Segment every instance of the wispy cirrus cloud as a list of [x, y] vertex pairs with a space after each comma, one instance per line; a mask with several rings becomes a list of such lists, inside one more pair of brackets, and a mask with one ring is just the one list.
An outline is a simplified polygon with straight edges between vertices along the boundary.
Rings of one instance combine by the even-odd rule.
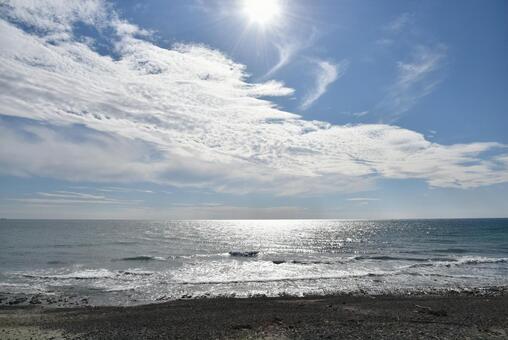
[[275, 46], [277, 50], [278, 54], [278, 59], [277, 63], [270, 68], [260, 79], [266, 79], [274, 75], [278, 71], [289, 63], [298, 51], [301, 50], [302, 46], [299, 42], [293, 42], [291, 43], [286, 42], [282, 43], [276, 43]]
[[56, 191], [52, 192], [38, 192], [37, 194], [41, 196], [55, 198], [70, 198], [88, 200], [92, 199], [93, 200], [102, 200], [106, 199], [106, 197], [102, 195], [96, 195], [85, 193], [66, 191]]
[[394, 83], [388, 88], [388, 92], [385, 98], [378, 104], [377, 110], [382, 112], [389, 120], [395, 120], [408, 111], [420, 100], [434, 91], [443, 78], [441, 71], [447, 54], [447, 48], [443, 44], [439, 44], [431, 47], [421, 45], [414, 48], [410, 60], [397, 62], [397, 77]]
[[365, 116], [369, 114], [369, 112], [370, 111], [366, 110], [364, 111], [354, 112], [350, 114], [353, 116], [359, 118]]
[[355, 197], [353, 198], [349, 198], [346, 200], [351, 201], [358, 201], [363, 202], [374, 201], [378, 201], [381, 199], [377, 198], [361, 197]]
[[402, 13], [396, 17], [383, 28], [386, 28], [384, 29], [393, 33], [398, 33], [400, 32], [413, 22], [414, 18], [414, 13], [405, 12], [403, 13]]
[[[32, 26], [50, 27], [53, 16], [44, 9], [46, 1], [29, 2], [19, 0], [2, 7], [0, 25], [0, 109], [0, 173], [17, 176], [45, 176], [70, 181], [88, 181], [96, 183], [137, 183], [146, 182], [240, 194], [257, 192], [278, 195], [310, 195], [331, 192], [354, 192], [370, 188], [378, 178], [420, 179], [436, 187], [468, 188], [508, 181], [507, 146], [497, 143], [478, 143], [443, 145], [430, 142], [420, 133], [388, 124], [350, 125], [333, 125], [325, 122], [304, 120], [299, 115], [281, 110], [266, 97], [290, 95], [293, 90], [278, 82], [250, 83], [244, 65], [236, 63], [217, 50], [196, 44], [178, 45], [166, 50], [145, 39], [136, 26], [119, 28], [120, 20], [111, 8], [98, 1], [95, 15], [70, 1], [46, 0], [49, 4], [74, 7], [75, 13], [58, 20], [58, 30], [66, 35], [60, 39], [55, 37], [54, 31], [34, 30]], [[415, 55], [414, 60], [399, 64], [398, 80], [393, 89], [392, 103], [398, 97], [401, 107], [407, 107], [420, 89], [429, 87], [428, 75], [435, 73], [441, 60], [428, 51], [423, 56]], [[111, 38], [116, 57], [98, 54], [93, 47], [74, 36], [73, 26], [76, 21], [88, 22], [90, 17], [119, 19], [99, 21], [115, 32]], [[304, 102], [307, 108], [324, 93], [329, 85], [341, 76], [347, 67], [347, 61], [336, 64], [319, 60], [316, 86]]]
[[383, 37], [377, 40], [376, 44], [384, 48], [396, 44], [400, 45], [408, 52], [406, 56], [395, 61], [396, 71], [395, 80], [387, 86], [385, 96], [372, 111], [381, 117], [381, 121], [395, 122], [404, 114], [412, 109], [416, 104], [435, 90], [444, 78], [444, 68], [447, 56], [447, 46], [441, 43], [426, 42], [417, 32], [414, 13], [403, 12], [383, 27]]
[[63, 191], [56, 191], [52, 192], [39, 192], [29, 197], [17, 198], [10, 198], [6, 200], [32, 205], [84, 205], [82, 204], [91, 205], [101, 205], [105, 204], [110, 205], [126, 205], [137, 204], [141, 201], [137, 200], [114, 199], [103, 195], [94, 195], [86, 193]]
[[305, 96], [300, 106], [301, 109], [306, 110], [327, 91], [328, 87], [345, 73], [349, 65], [349, 61], [344, 60], [336, 64], [325, 60], [315, 59], [311, 61], [315, 66], [315, 83], [314, 85]]
[[304, 50], [312, 46], [317, 35], [317, 30], [313, 27], [310, 35], [300, 36], [296, 39], [292, 39], [283, 33], [274, 44], [275, 48], [277, 49], [278, 55], [278, 59], [277, 63], [270, 68], [260, 79], [266, 79], [274, 75], [281, 69], [287, 65], [292, 62], [295, 57]]
[[153, 194], [154, 192], [155, 191], [144, 189], [138, 189], [122, 187], [102, 187], [95, 189], [98, 191], [105, 192], [109, 192], [128, 193], [132, 192], [137, 193], [144, 193]]

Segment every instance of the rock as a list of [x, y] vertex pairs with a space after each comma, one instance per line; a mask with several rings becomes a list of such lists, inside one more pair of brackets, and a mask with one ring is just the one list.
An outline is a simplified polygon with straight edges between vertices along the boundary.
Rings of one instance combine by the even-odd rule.
[[287, 261], [281, 260], [276, 260], [272, 261], [273, 263], [278, 265], [279, 264], [285, 263]]
[[282, 319], [278, 317], [274, 317], [272, 321], [274, 322], [272, 323], [278, 324], [279, 324], [279, 325], [283, 323], [283, 320]]
[[448, 316], [447, 311], [443, 310], [435, 310], [430, 307], [425, 306], [415, 305], [417, 307], [417, 311], [420, 313], [424, 313], [439, 317]]
[[9, 305], [16, 305], [24, 302], [27, 301], [27, 297], [21, 296], [23, 297], [17, 296], [19, 297], [15, 297], [14, 300], [9, 301]]
[[244, 324], [240, 325], [234, 325], [230, 328], [237, 330], [245, 330], [252, 329], [252, 326], [248, 324]]
[[507, 335], [506, 331], [504, 329], [498, 328], [491, 328], [487, 331], [497, 336], [504, 337], [508, 336]]
[[436, 316], [443, 317], [448, 315], [447, 311], [445, 310], [431, 310], [430, 309], [429, 314]]
[[39, 296], [36, 295], [32, 296], [32, 297], [29, 302], [31, 304], [40, 304], [42, 303], [39, 298]]

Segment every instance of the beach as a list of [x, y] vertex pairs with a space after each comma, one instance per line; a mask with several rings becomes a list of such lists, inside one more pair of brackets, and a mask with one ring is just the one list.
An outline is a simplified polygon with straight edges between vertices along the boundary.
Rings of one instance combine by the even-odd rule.
[[0, 0], [0, 340], [118, 339], [508, 339], [508, 43], [508, 0], [474, 1], [384, 1], [195, 0], [179, 1], [60, 0]]
[[141, 338], [154, 339], [460, 339], [506, 339], [508, 332], [508, 298], [501, 290], [494, 294], [458, 293], [454, 294], [406, 296], [352, 296], [344, 295], [270, 298], [266, 297], [240, 299], [236, 298], [184, 299], [164, 303], [125, 307], [91, 307], [59, 308], [44, 306], [0, 306], [0, 339], [127, 339]]
[[458, 219], [448, 220], [349, 221], [339, 220], [237, 221], [147, 221], [21, 220], [0, 222], [6, 246], [0, 249], [0, 339], [360, 339], [506, 339], [508, 332], [508, 262], [506, 246], [508, 219]]

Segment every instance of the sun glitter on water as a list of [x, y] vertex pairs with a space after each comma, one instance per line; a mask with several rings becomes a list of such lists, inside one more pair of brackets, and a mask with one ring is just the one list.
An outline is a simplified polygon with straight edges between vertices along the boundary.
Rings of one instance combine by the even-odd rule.
[[243, 0], [243, 11], [250, 21], [257, 24], [262, 26], [266, 26], [270, 24], [280, 16], [282, 10], [281, 5], [279, 0]]

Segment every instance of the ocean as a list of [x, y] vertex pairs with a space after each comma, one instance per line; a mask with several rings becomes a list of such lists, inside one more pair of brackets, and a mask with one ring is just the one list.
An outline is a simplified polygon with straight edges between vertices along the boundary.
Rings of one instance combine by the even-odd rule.
[[261, 295], [271, 296], [343, 293], [348, 294], [408, 294], [441, 291], [460, 291], [508, 285], [508, 219], [434, 219], [428, 220], [238, 220], [154, 221], [114, 220], [0, 220], [0, 294], [36, 294], [56, 297], [64, 304], [84, 297], [89, 305], [127, 305], [160, 302], [174, 299], [227, 296], [245, 297]]

